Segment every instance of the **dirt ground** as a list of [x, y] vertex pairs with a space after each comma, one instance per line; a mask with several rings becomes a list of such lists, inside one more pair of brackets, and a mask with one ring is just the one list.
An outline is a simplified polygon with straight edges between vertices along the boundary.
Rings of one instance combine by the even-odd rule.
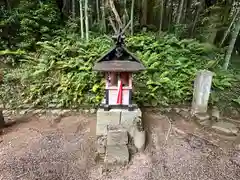
[[231, 160], [235, 152], [231, 147], [233, 140], [231, 139], [227, 140], [198, 127], [191, 122], [186, 122], [180, 118], [172, 123], [172, 127], [168, 137], [169, 119], [164, 115], [154, 112], [148, 112], [144, 117], [144, 125], [148, 133], [148, 140], [146, 150], [141, 153], [137, 153], [126, 167], [116, 167], [105, 172], [101, 165], [95, 162], [95, 143], [94, 139], [96, 118], [95, 115], [73, 115], [59, 119], [55, 122], [53, 117], [37, 116], [23, 117], [26, 121], [5, 130], [5, 133], [1, 136], [0, 151], [1, 158], [0, 163], [0, 179], [3, 180], [179, 180], [227, 180], [240, 180], [240, 166]]

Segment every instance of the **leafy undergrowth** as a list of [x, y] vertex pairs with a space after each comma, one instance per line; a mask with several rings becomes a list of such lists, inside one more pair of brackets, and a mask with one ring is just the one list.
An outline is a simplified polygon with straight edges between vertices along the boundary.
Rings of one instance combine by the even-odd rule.
[[[100, 103], [103, 97], [104, 82], [101, 74], [92, 71], [92, 66], [97, 59], [113, 45], [112, 41], [105, 36], [97, 37], [91, 39], [88, 44], [81, 40], [78, 34], [70, 33], [63, 33], [49, 41], [38, 42], [36, 45], [37, 52], [22, 54], [14, 58], [15, 64], [14, 68], [5, 69], [5, 76], [4, 83], [1, 88], [1, 94], [4, 104], [9, 104], [14, 108], [30, 104], [43, 107], [51, 106], [64, 107], [94, 106]], [[208, 69], [215, 72], [213, 82], [213, 92], [218, 92], [217, 96], [213, 94], [210, 101], [214, 104], [222, 99], [218, 96], [227, 89], [232, 88], [237, 83], [237, 79], [235, 75], [232, 71], [224, 72], [219, 70], [220, 64], [222, 60], [222, 54], [214, 47], [208, 44], [203, 44], [191, 39], [178, 40], [175, 36], [169, 35], [158, 37], [153, 34], [140, 34], [126, 38], [126, 44], [129, 49], [139, 57], [147, 68], [146, 71], [135, 75], [134, 80], [135, 92], [134, 97], [136, 102], [142, 105], [147, 104], [155, 106], [161, 105], [178, 104], [189, 102], [192, 98], [193, 82], [197, 71], [201, 69]], [[237, 101], [235, 96], [229, 101]], [[13, 52], [9, 56], [13, 56]]]

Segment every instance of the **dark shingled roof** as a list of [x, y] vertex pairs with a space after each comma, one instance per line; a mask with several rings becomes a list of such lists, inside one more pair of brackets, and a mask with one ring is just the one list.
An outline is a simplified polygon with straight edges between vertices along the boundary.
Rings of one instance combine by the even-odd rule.
[[123, 41], [118, 41], [118, 42], [115, 47], [108, 52], [99, 59], [95, 64], [93, 68], [93, 70], [98, 71], [107, 72], [105, 71], [112, 72], [133, 72], [145, 70], [145, 68], [143, 64], [132, 54], [123, 46]]
[[134, 61], [126, 61], [118, 60], [114, 60], [112, 61], [105, 61], [95, 64], [94, 69], [94, 70], [98, 71], [109, 72], [132, 72], [141, 71], [145, 69], [145, 68], [141, 63]]

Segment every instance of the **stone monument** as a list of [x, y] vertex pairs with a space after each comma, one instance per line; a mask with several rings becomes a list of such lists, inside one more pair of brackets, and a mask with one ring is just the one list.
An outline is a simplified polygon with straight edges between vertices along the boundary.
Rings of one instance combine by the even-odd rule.
[[124, 37], [121, 32], [116, 38], [116, 46], [100, 58], [94, 65], [93, 70], [102, 72], [104, 74], [106, 82], [105, 91], [105, 98], [97, 111], [96, 135], [97, 139], [97, 152], [99, 156], [103, 160], [106, 165], [125, 165], [129, 162], [130, 156], [129, 152], [131, 144], [136, 146], [134, 147], [140, 151], [144, 149], [145, 141], [145, 133], [142, 124], [142, 113], [136, 104], [132, 104], [132, 81], [133, 83], [132, 74], [135, 72], [141, 71], [145, 69], [142, 63], [124, 47]]
[[206, 113], [208, 108], [208, 102], [210, 95], [212, 80], [213, 73], [210, 71], [206, 70], [202, 70], [198, 72], [198, 73], [194, 83], [194, 88], [192, 106], [192, 115], [196, 114], [197, 113]]

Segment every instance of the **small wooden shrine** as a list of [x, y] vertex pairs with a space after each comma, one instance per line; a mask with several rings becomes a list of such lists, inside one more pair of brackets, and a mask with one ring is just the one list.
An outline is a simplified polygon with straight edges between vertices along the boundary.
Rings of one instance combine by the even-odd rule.
[[124, 37], [120, 31], [119, 35], [115, 37], [116, 43], [115, 47], [113, 48], [99, 59], [94, 65], [93, 70], [103, 72], [105, 75], [106, 80], [105, 95], [105, 101], [102, 105], [105, 111], [115, 107], [128, 108], [129, 111], [133, 110], [132, 99], [132, 90], [133, 86], [132, 84], [133, 80], [131, 75], [139, 71], [145, 70], [145, 68], [141, 62], [132, 54], [128, 51], [124, 45]]

